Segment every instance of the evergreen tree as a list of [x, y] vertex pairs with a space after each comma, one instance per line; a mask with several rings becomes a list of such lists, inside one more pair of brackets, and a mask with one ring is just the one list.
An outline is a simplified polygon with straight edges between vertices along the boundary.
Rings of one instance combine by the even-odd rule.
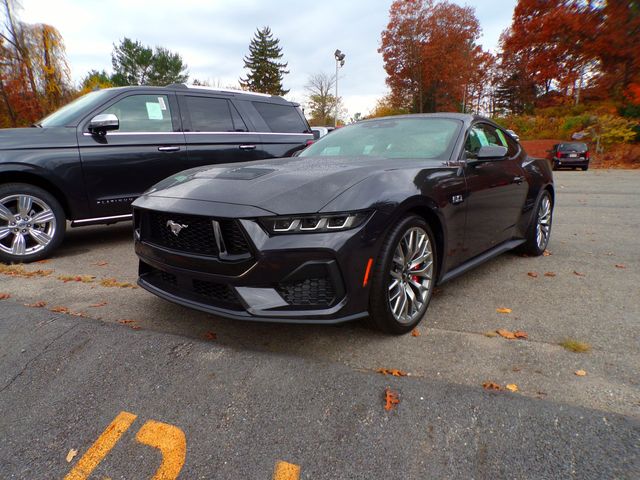
[[174, 83], [185, 83], [188, 78], [187, 66], [178, 53], [174, 53], [162, 47], [158, 47], [154, 50], [138, 41], [133, 41], [125, 37], [118, 46], [114, 45], [112, 56], [112, 62], [114, 73], [111, 79], [112, 83], [117, 86], [138, 85], [153, 85], [162, 86]]
[[288, 64], [279, 62], [283, 56], [281, 47], [279, 45], [279, 39], [273, 37], [273, 35], [269, 27], [265, 27], [261, 29], [258, 29], [249, 46], [249, 55], [244, 57], [244, 67], [250, 71], [245, 79], [241, 78], [240, 83], [243, 89], [251, 90], [257, 92], [275, 95], [285, 95], [290, 91], [283, 89], [282, 85], [283, 75], [290, 73], [286, 69]]

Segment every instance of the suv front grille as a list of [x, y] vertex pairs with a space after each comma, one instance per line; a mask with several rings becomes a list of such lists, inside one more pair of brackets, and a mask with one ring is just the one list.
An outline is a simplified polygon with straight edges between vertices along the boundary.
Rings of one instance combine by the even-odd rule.
[[[220, 252], [215, 237], [213, 223], [213, 218], [201, 216], [170, 213], [154, 211], [141, 211], [141, 239], [152, 244], [187, 253], [210, 256], [218, 256]], [[249, 245], [237, 220], [228, 219], [219, 220], [223, 239], [228, 253], [232, 255], [241, 255], [250, 253]], [[177, 234], [173, 233], [171, 224], [176, 224], [181, 228]]]

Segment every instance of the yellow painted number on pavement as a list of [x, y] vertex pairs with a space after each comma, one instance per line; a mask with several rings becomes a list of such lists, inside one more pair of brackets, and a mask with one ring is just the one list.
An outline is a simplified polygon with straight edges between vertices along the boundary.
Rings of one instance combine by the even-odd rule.
[[[176, 479], [184, 464], [186, 453], [186, 439], [184, 433], [177, 427], [149, 419], [137, 432], [136, 439], [139, 443], [159, 449], [162, 455], [162, 463], [151, 480], [172, 480]], [[86, 480], [137, 418], [137, 415], [126, 412], [120, 412], [117, 416], [79, 460], [70, 472], [65, 476], [63, 480]]]

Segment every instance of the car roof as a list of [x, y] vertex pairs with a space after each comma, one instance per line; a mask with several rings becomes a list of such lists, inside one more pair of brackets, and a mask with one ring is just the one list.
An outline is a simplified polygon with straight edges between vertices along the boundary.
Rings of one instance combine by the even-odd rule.
[[436, 113], [430, 113], [408, 114], [382, 117], [364, 120], [361, 122], [367, 122], [386, 119], [411, 118], [441, 118], [458, 120], [463, 122], [467, 126], [474, 122], [480, 121], [489, 123], [498, 127], [500, 126], [490, 119], [484, 116], [457, 112], [438, 112]]
[[182, 92], [189, 91], [194, 93], [198, 92], [209, 93], [233, 97], [244, 100], [259, 101], [286, 105], [299, 106], [297, 103], [289, 101], [280, 96], [255, 92], [234, 89], [218, 88], [203, 86], [190, 85], [182, 83], [176, 83], [166, 86], [136, 86], [114, 87], [108, 90], [150, 90]]

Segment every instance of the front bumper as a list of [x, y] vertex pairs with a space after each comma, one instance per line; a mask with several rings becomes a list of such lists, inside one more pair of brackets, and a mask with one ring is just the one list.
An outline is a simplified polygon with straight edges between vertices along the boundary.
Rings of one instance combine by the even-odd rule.
[[[340, 323], [368, 316], [369, 285], [363, 285], [363, 278], [369, 258], [374, 258], [377, 247], [375, 226], [378, 222], [374, 215], [357, 229], [335, 232], [269, 236], [255, 219], [234, 219], [227, 217], [221, 221], [236, 221], [249, 249], [246, 254], [227, 257], [182, 251], [151, 241], [145, 233], [145, 216], [154, 210], [136, 208], [135, 216], [135, 250], [140, 260], [138, 283], [141, 287], [162, 298], [195, 309], [231, 319], [296, 323]], [[196, 208], [197, 214], [217, 218], [215, 204], [203, 202], [202, 208]]]

